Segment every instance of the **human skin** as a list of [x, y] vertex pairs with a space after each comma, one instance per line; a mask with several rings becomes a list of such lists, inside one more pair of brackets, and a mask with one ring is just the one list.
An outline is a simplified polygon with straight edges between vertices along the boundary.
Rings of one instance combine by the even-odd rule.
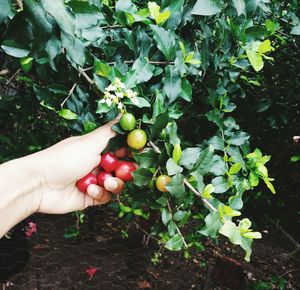
[[31, 155], [10, 161], [0, 165], [0, 238], [8, 232], [11, 228], [22, 220], [34, 213], [62, 214], [78, 210], [82, 210], [90, 206], [104, 204], [110, 201], [112, 197], [112, 193], [117, 194], [121, 192], [124, 187], [124, 182], [118, 178], [110, 177], [105, 180], [104, 187], [92, 184], [88, 188], [86, 194], [79, 191], [76, 186], [76, 182], [90, 172], [98, 167], [100, 160], [100, 154], [106, 147], [110, 138], [116, 134], [111, 130], [111, 126], [118, 121], [116, 120], [105, 125], [86, 135], [74, 137], [70, 137], [60, 142], [49, 148]]

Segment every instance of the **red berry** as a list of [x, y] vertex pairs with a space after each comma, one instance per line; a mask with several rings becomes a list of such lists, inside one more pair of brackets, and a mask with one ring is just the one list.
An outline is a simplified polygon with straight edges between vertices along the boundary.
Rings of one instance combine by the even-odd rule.
[[133, 178], [132, 173], [133, 172], [137, 169], [135, 163], [131, 162], [123, 161], [121, 161], [115, 171], [115, 176], [119, 178], [124, 181], [132, 181]]
[[103, 171], [110, 172], [114, 172], [117, 167], [119, 162], [118, 160], [112, 153], [108, 152], [109, 153], [106, 153], [101, 156], [101, 160], [99, 165], [105, 170]]
[[121, 148], [115, 151], [114, 154], [116, 157], [122, 159], [120, 158], [125, 158], [127, 156], [128, 152], [127, 148], [125, 147], [121, 147]]
[[98, 181], [98, 185], [102, 187], [104, 186], [104, 182], [106, 178], [114, 176], [112, 174], [108, 172], [103, 171], [99, 173], [97, 177]]
[[88, 192], [87, 191], [88, 186], [92, 184], [97, 184], [97, 177], [93, 173], [89, 173], [89, 174], [77, 181], [76, 185], [78, 189], [79, 190], [84, 193]]

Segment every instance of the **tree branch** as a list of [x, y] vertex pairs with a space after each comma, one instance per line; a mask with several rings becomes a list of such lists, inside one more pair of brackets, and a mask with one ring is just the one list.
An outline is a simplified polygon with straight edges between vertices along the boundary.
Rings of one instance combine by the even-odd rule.
[[[183, 179], [184, 183], [193, 193], [201, 198], [203, 202], [209, 209], [213, 211], [217, 211], [217, 210], [213, 205], [209, 203], [209, 201], [203, 198], [202, 199], [202, 194], [198, 191], [188, 182], [186, 178]], [[151, 141], [148, 141], [149, 145], [153, 148], [155, 152], [160, 153], [161, 153], [160, 149]]]

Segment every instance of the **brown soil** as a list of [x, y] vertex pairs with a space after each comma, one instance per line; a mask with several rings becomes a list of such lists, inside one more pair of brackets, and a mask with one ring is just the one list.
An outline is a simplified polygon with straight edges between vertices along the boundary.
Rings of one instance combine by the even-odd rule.
[[[37, 223], [37, 233], [26, 239], [23, 232], [17, 229], [10, 240], [4, 239], [0, 240], [0, 278], [8, 284], [3, 289], [101, 289], [105, 290], [130, 289], [235, 289], [250, 289], [250, 285], [254, 280], [269, 281], [274, 277], [281, 277], [285, 284], [284, 288], [270, 284], [270, 288], [254, 288], [257, 289], [299, 289], [300, 282], [299, 263], [295, 257], [291, 259], [285, 259], [280, 255], [292, 251], [294, 247], [280, 232], [266, 228], [262, 223], [258, 227], [267, 232], [261, 241], [255, 242], [251, 262], [247, 264], [243, 259], [243, 253], [229, 244], [226, 240], [221, 239], [218, 246], [212, 240], [202, 240], [206, 250], [196, 254], [190, 259], [186, 261], [181, 253], [165, 252], [160, 263], [155, 266], [151, 261], [154, 252], [157, 248], [156, 242], [150, 242], [148, 246], [143, 245], [143, 233], [132, 226], [128, 238], [122, 238], [121, 231], [124, 227], [123, 221], [119, 219], [106, 207], [91, 209], [87, 212], [87, 220], [81, 227], [81, 235], [75, 239], [65, 239], [63, 235], [66, 228], [74, 223], [74, 217], [67, 215], [62, 216], [38, 215], [29, 219]], [[89, 266], [97, 268], [96, 274], [89, 280], [86, 270]]]

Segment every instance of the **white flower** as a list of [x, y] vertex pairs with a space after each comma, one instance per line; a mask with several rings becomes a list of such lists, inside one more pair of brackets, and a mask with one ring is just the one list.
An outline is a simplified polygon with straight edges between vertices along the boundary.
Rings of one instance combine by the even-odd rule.
[[115, 95], [119, 98], [123, 98], [124, 96], [123, 92], [116, 92]]
[[119, 110], [123, 109], [123, 105], [120, 101], [117, 106]]
[[137, 96], [137, 92], [135, 92], [130, 89], [126, 90], [127, 97], [131, 99], [131, 98], [135, 98]]
[[116, 87], [120, 87], [122, 83], [120, 79], [119, 78], [115, 78], [114, 83]]
[[106, 104], [110, 107], [112, 104], [112, 100], [110, 98], [106, 98], [108, 99], [105, 99]]
[[108, 91], [115, 91], [117, 89], [115, 85], [110, 84], [105, 90]]

